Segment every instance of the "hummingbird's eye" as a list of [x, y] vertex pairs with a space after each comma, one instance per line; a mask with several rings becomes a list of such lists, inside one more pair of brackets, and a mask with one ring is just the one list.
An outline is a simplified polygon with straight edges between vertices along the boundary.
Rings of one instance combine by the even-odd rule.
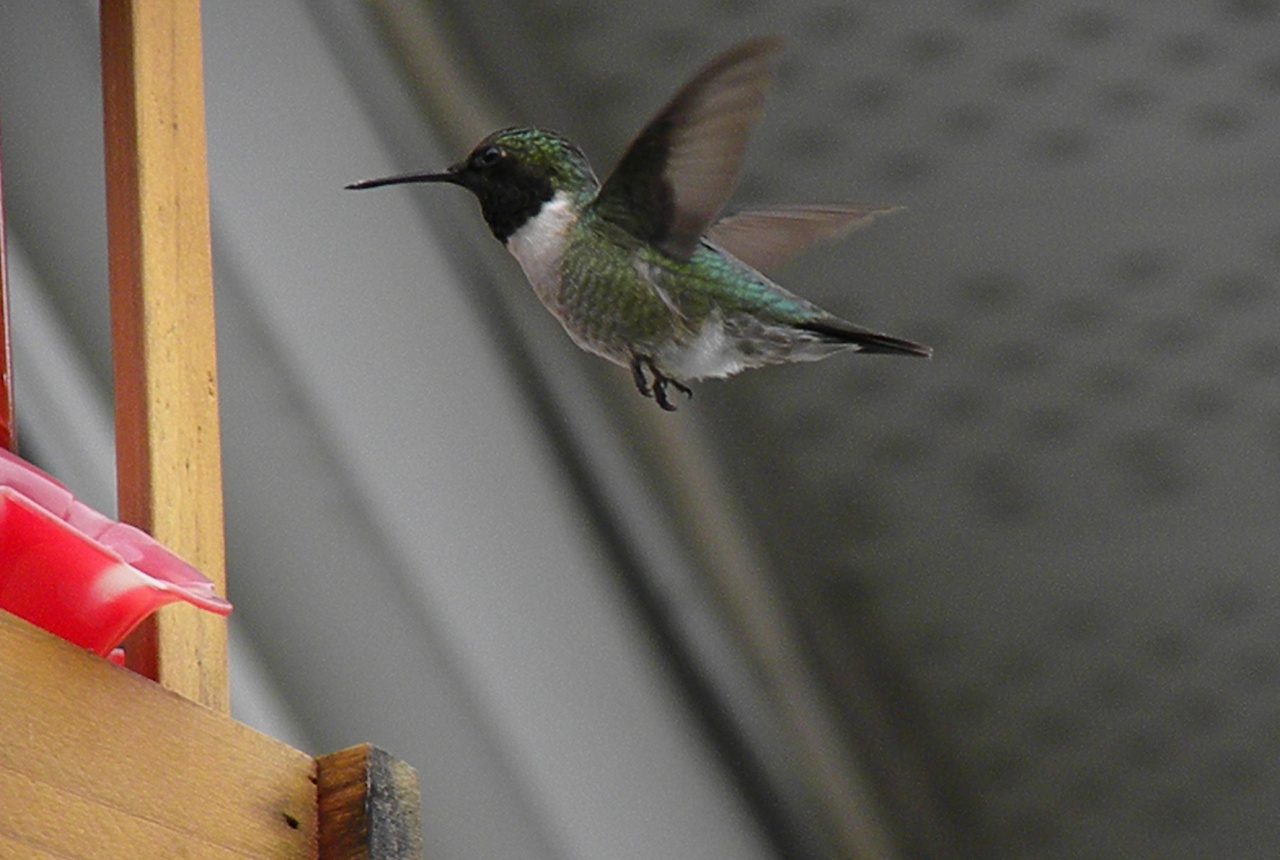
[[493, 166], [503, 158], [503, 152], [499, 146], [490, 145], [485, 147], [477, 152], [472, 159], [475, 166], [483, 168]]

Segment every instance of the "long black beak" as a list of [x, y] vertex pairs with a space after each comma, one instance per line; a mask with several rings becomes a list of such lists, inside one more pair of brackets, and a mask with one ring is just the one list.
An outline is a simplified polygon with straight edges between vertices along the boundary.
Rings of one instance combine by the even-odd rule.
[[444, 172], [432, 173], [418, 173], [382, 178], [359, 181], [344, 187], [349, 190], [360, 190], [397, 184], [443, 182], [455, 184], [461, 184], [457, 169], [452, 168]]

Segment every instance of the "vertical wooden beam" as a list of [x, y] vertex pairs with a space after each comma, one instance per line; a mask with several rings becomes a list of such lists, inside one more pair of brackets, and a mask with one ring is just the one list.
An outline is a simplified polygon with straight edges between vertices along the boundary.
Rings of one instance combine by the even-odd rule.
[[[145, 529], [224, 588], [224, 546], [199, 4], [198, 0], [102, 0], [100, 17], [103, 81], [109, 260], [114, 363], [119, 510], [121, 518]], [[187, 607], [167, 607], [125, 644], [132, 667], [180, 694], [225, 712], [228, 708], [225, 621]]]
[[3, 170], [0, 166], [0, 446], [10, 450], [16, 450], [16, 428], [14, 416], [12, 393], [11, 356], [9, 333], [8, 284], [3, 193]]

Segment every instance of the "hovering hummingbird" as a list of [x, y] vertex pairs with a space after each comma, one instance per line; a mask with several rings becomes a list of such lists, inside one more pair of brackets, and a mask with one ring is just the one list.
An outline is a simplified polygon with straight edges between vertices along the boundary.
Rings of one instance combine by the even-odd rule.
[[700, 70], [633, 140], [610, 177], [601, 185], [581, 149], [558, 133], [531, 127], [504, 128], [481, 141], [466, 159], [438, 173], [420, 173], [356, 182], [347, 188], [362, 189], [401, 183], [446, 182], [475, 193], [489, 228], [518, 261], [538, 297], [580, 347], [630, 369], [638, 392], [673, 412], [668, 386], [691, 397], [690, 381], [723, 377], [768, 364], [816, 360], [843, 351], [931, 356], [931, 348], [854, 325], [785, 290], [761, 273], [818, 240], [836, 238], [894, 208], [823, 205], [748, 210], [717, 219], [735, 184], [750, 129], [759, 118], [782, 42], [764, 37], [737, 44]]

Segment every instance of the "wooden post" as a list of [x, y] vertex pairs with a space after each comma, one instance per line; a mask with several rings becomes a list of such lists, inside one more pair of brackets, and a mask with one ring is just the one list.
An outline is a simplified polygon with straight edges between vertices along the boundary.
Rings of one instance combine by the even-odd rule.
[[408, 764], [367, 743], [317, 758], [318, 844], [318, 860], [416, 860], [422, 856], [423, 848], [420, 826], [420, 793], [416, 773]]
[[[372, 860], [412, 860], [421, 856], [418, 783], [413, 769], [368, 744], [316, 759], [233, 721], [227, 714], [226, 627], [222, 618], [187, 608], [169, 608], [127, 644], [131, 666], [161, 683], [166, 690], [6, 613], [0, 611], [0, 857], [75, 860], [181, 856], [253, 860]], [[223, 522], [198, 0], [102, 0], [101, 18], [108, 222], [120, 517], [151, 532], [224, 588]], [[12, 443], [4, 290], [3, 233], [0, 221], [0, 431]]]
[[[109, 262], [115, 389], [119, 512], [121, 519], [142, 527], [225, 589], [223, 522], [202, 74], [199, 0], [102, 0], [101, 23]], [[224, 712], [228, 710], [225, 621], [184, 606], [163, 609], [126, 643], [130, 666], [180, 694]]]

